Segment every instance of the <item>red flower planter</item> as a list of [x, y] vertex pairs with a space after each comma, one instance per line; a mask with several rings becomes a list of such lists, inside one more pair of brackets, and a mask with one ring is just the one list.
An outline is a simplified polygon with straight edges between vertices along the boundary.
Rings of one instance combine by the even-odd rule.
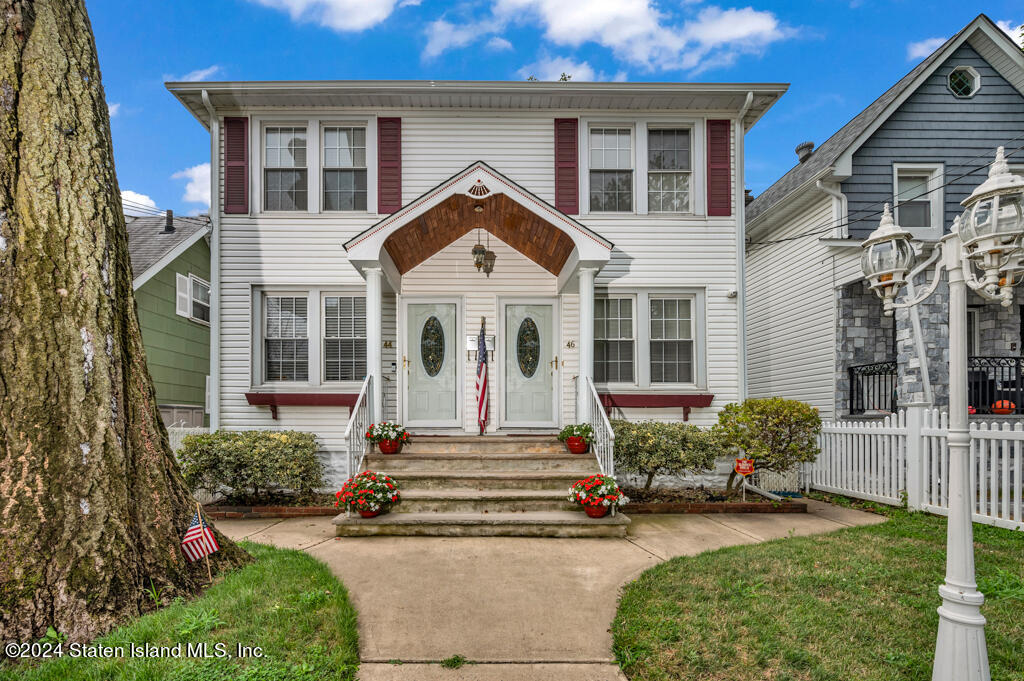
[[380, 510], [374, 511], [370, 511], [360, 510], [359, 512], [361, 517], [366, 518], [372, 518], [378, 516], [381, 512]]
[[403, 443], [398, 440], [382, 440], [377, 443], [380, 451], [383, 454], [395, 454], [399, 452]]
[[582, 454], [587, 452], [589, 446], [585, 439], [581, 437], [568, 437], [565, 441], [568, 451], [574, 454]]
[[584, 506], [584, 509], [587, 515], [592, 518], [601, 518], [605, 516], [609, 512], [609, 507], [605, 506]]

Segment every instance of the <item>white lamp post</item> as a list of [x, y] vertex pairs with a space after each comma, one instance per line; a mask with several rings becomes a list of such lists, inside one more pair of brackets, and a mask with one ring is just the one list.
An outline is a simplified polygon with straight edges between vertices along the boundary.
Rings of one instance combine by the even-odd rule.
[[[947, 560], [945, 582], [938, 588], [943, 604], [938, 608], [939, 625], [932, 677], [933, 681], [989, 681], [990, 675], [984, 632], [985, 619], [979, 611], [984, 598], [976, 586], [973, 542], [972, 509], [975, 491], [970, 484], [970, 444], [967, 387], [967, 330], [966, 299], [968, 286], [988, 300], [998, 300], [1005, 308], [1013, 304], [1013, 287], [1024, 280], [1024, 178], [1011, 174], [1000, 146], [987, 178], [963, 203], [965, 214], [955, 219], [951, 233], [942, 238], [936, 251], [916, 268], [909, 234], [895, 225], [887, 203], [878, 229], [863, 242], [862, 269], [872, 289], [882, 298], [885, 314], [921, 303], [935, 291], [944, 268], [949, 274], [949, 323], [950, 343], [949, 436]], [[936, 263], [932, 281], [920, 296], [903, 303], [896, 302], [901, 286]]]

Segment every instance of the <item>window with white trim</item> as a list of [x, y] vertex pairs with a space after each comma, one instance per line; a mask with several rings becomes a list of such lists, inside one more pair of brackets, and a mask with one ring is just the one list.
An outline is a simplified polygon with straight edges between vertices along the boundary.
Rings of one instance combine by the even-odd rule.
[[952, 69], [947, 79], [947, 87], [954, 96], [958, 98], [969, 98], [975, 95], [980, 88], [981, 84], [980, 74], [971, 66], [958, 66]]
[[210, 322], [210, 284], [194, 275], [190, 275], [190, 288], [191, 318], [197, 321], [208, 323]]
[[943, 223], [942, 166], [936, 164], [896, 163], [893, 167], [894, 218], [899, 225], [915, 236], [928, 238], [941, 236]]
[[273, 296], [269, 295], [264, 297], [263, 333], [264, 357], [264, 381], [269, 382], [294, 381], [309, 381], [308, 302], [306, 296]]
[[692, 305], [690, 299], [677, 297], [656, 297], [652, 296], [649, 301], [650, 309], [650, 379], [652, 383], [693, 383], [693, 360]]
[[628, 127], [592, 127], [589, 131], [589, 204], [591, 212], [633, 212], [633, 172], [632, 129]]
[[598, 383], [634, 383], [635, 379], [634, 367], [635, 355], [634, 336], [633, 299], [629, 297], [594, 298], [594, 380]]
[[367, 341], [366, 334], [366, 302], [364, 297], [330, 295], [323, 298], [323, 333], [324, 381], [362, 381], [366, 374]]
[[322, 163], [323, 169], [323, 211], [366, 211], [367, 204], [366, 127], [346, 127], [330, 126], [323, 129]]
[[264, 166], [263, 177], [264, 211], [306, 211], [308, 204], [307, 148], [307, 131], [306, 127], [286, 126], [265, 127], [264, 134], [263, 162]]
[[648, 183], [648, 212], [675, 212], [679, 213], [691, 211], [691, 193], [692, 171], [691, 144], [692, 136], [690, 128], [650, 128], [647, 133], [648, 165], [647, 169]]

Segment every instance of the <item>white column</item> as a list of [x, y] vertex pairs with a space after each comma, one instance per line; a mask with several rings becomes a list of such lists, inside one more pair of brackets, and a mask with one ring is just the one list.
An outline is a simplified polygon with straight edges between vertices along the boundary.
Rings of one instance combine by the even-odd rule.
[[967, 296], [963, 272], [956, 258], [960, 250], [960, 241], [954, 234], [943, 241], [944, 255], [949, 266], [949, 328], [950, 338], [949, 361], [949, 427], [948, 438], [949, 460], [948, 480], [950, 485], [947, 531], [947, 555], [945, 583], [938, 588], [943, 602], [938, 609], [939, 623], [932, 677], [933, 681], [988, 681], [990, 677], [984, 630], [985, 618], [979, 611], [985, 597], [976, 589], [971, 502], [974, 497], [970, 479], [971, 452], [967, 405]]
[[577, 380], [577, 421], [581, 423], [589, 421], [590, 417], [590, 403], [586, 379], [593, 378], [594, 340], [594, 284], [597, 268], [580, 268], [578, 273], [579, 287], [579, 376]]
[[375, 422], [383, 419], [382, 380], [381, 370], [382, 332], [382, 271], [380, 267], [364, 269], [366, 284], [367, 353], [366, 354], [366, 367], [367, 375], [372, 377], [372, 391], [370, 403], [371, 413], [370, 419]]

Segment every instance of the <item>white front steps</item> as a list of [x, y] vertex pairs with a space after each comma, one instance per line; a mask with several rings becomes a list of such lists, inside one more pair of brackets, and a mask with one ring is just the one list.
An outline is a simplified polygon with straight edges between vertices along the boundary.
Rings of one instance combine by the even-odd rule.
[[401, 535], [421, 536], [625, 537], [629, 519], [621, 514], [591, 520], [581, 509], [567, 502], [568, 488], [574, 481], [599, 472], [593, 454], [575, 455], [567, 453], [563, 445], [552, 436], [452, 436], [419, 436], [396, 455], [370, 454], [365, 468], [385, 472], [397, 480], [402, 490], [403, 502], [389, 513], [369, 519], [341, 514], [334, 520], [337, 536]]

